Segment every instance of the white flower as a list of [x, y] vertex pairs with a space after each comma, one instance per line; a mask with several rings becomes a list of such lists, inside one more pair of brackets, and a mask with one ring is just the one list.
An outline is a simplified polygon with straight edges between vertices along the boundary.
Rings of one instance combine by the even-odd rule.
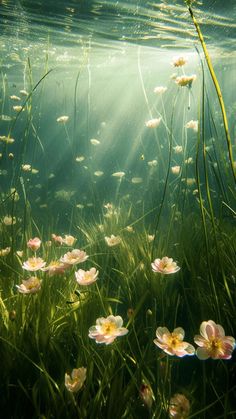
[[121, 243], [121, 238], [120, 236], [116, 236], [112, 235], [109, 237], [105, 236], [105, 240], [108, 246], [110, 247], [115, 246]]
[[70, 375], [66, 373], [65, 376], [65, 385], [68, 391], [72, 392], [76, 392], [81, 389], [83, 385], [86, 378], [86, 375], [87, 369], [83, 367], [77, 369], [73, 369], [71, 375]]
[[192, 345], [187, 342], [183, 341], [185, 334], [184, 330], [181, 327], [175, 328], [171, 334], [166, 327], [158, 327], [156, 331], [156, 335], [157, 337], [154, 341], [155, 344], [165, 352], [170, 355], [175, 355], [179, 357], [182, 357], [186, 355], [194, 355], [195, 349]]
[[97, 319], [96, 321], [96, 325], [89, 328], [89, 337], [93, 339], [95, 339], [96, 343], [104, 343], [107, 345], [113, 342], [118, 336], [122, 336], [128, 333], [128, 329], [122, 327], [123, 323], [123, 319], [119, 316], [115, 316], [111, 315], [106, 318], [102, 317]]
[[180, 168], [181, 170], [180, 166], [174, 166], [172, 167], [171, 168], [171, 172], [174, 174], [178, 175], [180, 172]]
[[94, 172], [94, 174], [95, 176], [100, 177], [105, 173], [102, 171], [98, 171], [100, 170]]
[[176, 67], [180, 67], [184, 66], [187, 62], [187, 59], [183, 56], [176, 56], [178, 57], [174, 57], [172, 63], [172, 65]]
[[196, 182], [195, 178], [187, 178], [186, 181], [187, 185], [190, 186], [194, 185]]
[[60, 258], [60, 261], [66, 264], [72, 265], [77, 264], [83, 262], [87, 260], [89, 256], [83, 251], [78, 249], [74, 249], [70, 252], [67, 252], [64, 256]]
[[178, 154], [182, 153], [183, 151], [183, 147], [178, 145], [174, 147], [173, 148], [175, 153]]
[[167, 88], [168, 87], [159, 86], [154, 88], [154, 93], [157, 94], [162, 94], [166, 92]]
[[14, 217], [9, 216], [5, 216], [3, 219], [3, 223], [7, 226], [14, 225], [16, 222], [16, 218]]
[[61, 116], [57, 118], [57, 122], [61, 123], [65, 123], [69, 120], [69, 116], [62, 115], [64, 116]]
[[19, 251], [16, 251], [17, 256], [21, 258], [23, 257], [23, 251], [21, 250], [17, 250]]
[[97, 268], [92, 267], [91, 269], [87, 271], [80, 269], [76, 272], [75, 273], [76, 281], [77, 281], [79, 285], [89, 285], [95, 282], [97, 279], [99, 273], [100, 272], [95, 269]]
[[31, 173], [34, 174], [38, 174], [39, 172], [39, 170], [34, 168], [32, 168]]
[[151, 160], [153, 161], [149, 161], [147, 162], [148, 166], [152, 167], [156, 167], [158, 162], [156, 161], [158, 160]]
[[29, 164], [23, 164], [21, 167], [23, 171], [28, 172], [32, 171], [31, 170], [31, 165]]
[[100, 145], [100, 141], [96, 139], [92, 139], [91, 138], [90, 143], [95, 146]]
[[48, 272], [49, 276], [59, 275], [60, 274], [64, 274], [65, 270], [69, 268], [71, 266], [67, 264], [65, 264], [59, 261], [54, 260], [50, 262], [49, 265], [43, 268], [42, 267], [42, 271]]
[[11, 95], [10, 98], [11, 100], [20, 101], [21, 99], [21, 98], [15, 95]]
[[75, 159], [76, 162], [81, 162], [85, 160], [85, 157], [83, 156], [77, 156]]
[[11, 249], [10, 247], [7, 247], [3, 249], [0, 249], [0, 256], [6, 256], [10, 253]]
[[196, 79], [196, 75], [187, 76], [185, 75], [181, 75], [183, 76], [179, 76], [175, 78], [175, 83], [182, 87], [187, 86], [187, 87], [191, 88], [193, 81], [197, 80]]
[[157, 118], [151, 119], [145, 122], [146, 127], [151, 128], [155, 128], [159, 126], [162, 118], [161, 117]]
[[114, 207], [112, 203], [108, 203], [103, 205], [104, 207], [105, 208], [109, 210], [109, 209], [113, 209]]
[[36, 277], [30, 277], [29, 279], [25, 280], [22, 281], [22, 284], [18, 285], [16, 285], [17, 291], [23, 294], [32, 294], [36, 293], [40, 290], [41, 286], [41, 281]]
[[111, 175], [114, 177], [122, 178], [125, 174], [126, 173], [121, 171], [119, 172], [115, 172]]
[[23, 263], [22, 268], [29, 271], [34, 271], [41, 270], [46, 264], [42, 258], [38, 257], [33, 257], [31, 258], [30, 258], [26, 261]]
[[24, 96], [28, 96], [29, 93], [25, 90], [23, 88], [21, 91], [20, 89], [20, 94]]
[[175, 273], [180, 270], [180, 268], [177, 264], [177, 263], [173, 261], [173, 259], [166, 256], [161, 259], [155, 259], [153, 263], [151, 264], [153, 272], [155, 272], [165, 274], [170, 274]]
[[143, 182], [143, 178], [139, 177], [133, 177], [131, 180], [132, 183], [135, 184], [139, 184]]
[[186, 165], [187, 164], [189, 164], [193, 163], [193, 159], [194, 158], [190, 157], [189, 158], [185, 160]]
[[68, 246], [73, 246], [76, 241], [76, 238], [70, 235], [65, 235], [65, 236], [62, 240], [62, 242]]
[[185, 127], [188, 129], [193, 129], [193, 131], [197, 132], [198, 130], [198, 121], [196, 120], [190, 120], [190, 121], [186, 123]]
[[23, 110], [23, 106], [18, 105], [14, 105], [16, 106], [13, 106], [13, 110], [17, 112], [19, 112]]
[[134, 230], [132, 226], [126, 226], [125, 229], [127, 232], [132, 233], [134, 232]]
[[188, 399], [182, 394], [177, 393], [170, 399], [169, 408], [169, 418], [182, 419], [187, 419], [189, 415], [190, 409], [190, 404]]

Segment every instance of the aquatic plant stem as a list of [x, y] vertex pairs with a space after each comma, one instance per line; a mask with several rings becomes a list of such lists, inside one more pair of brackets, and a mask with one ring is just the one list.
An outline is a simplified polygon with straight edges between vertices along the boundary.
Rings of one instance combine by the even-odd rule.
[[[196, 165], [195, 163], [196, 175], [197, 186], [199, 197], [199, 203], [202, 221], [204, 233], [204, 237], [206, 252], [206, 258], [209, 274], [209, 276], [212, 292], [215, 300], [216, 310], [219, 320], [220, 316], [219, 302], [214, 281], [212, 274], [210, 260], [209, 256], [210, 254], [209, 241], [207, 231], [206, 215], [205, 213], [206, 211], [204, 207], [204, 202], [202, 194], [200, 178], [199, 160], [200, 150], [200, 140], [202, 137], [203, 149], [203, 157], [204, 173], [206, 185], [206, 190], [209, 205], [211, 205], [209, 202], [210, 200], [208, 183], [208, 179], [206, 169], [206, 163], [205, 158], [206, 160], [205, 149], [205, 122], [204, 118], [205, 110], [204, 94], [205, 90], [205, 80], [204, 69], [201, 61], [202, 69], [202, 97], [201, 110], [201, 114], [199, 115], [199, 119], [202, 123], [199, 129], [198, 133], [198, 137], [196, 155]], [[212, 218], [211, 219], [212, 223], [214, 223], [214, 214], [211, 213]]]
[[228, 122], [222, 93], [212, 64], [202, 33], [197, 21], [193, 13], [193, 11], [190, 5], [189, 6], [189, 1], [187, 1], [188, 9], [193, 22], [195, 27], [201, 44], [204, 54], [209, 71], [216, 91], [220, 106], [222, 115], [224, 128], [226, 137], [229, 156], [232, 173], [235, 181], [236, 181], [236, 173], [234, 169], [233, 162], [233, 156], [232, 149], [231, 140], [229, 132]]
[[[231, 305], [234, 310], [234, 305], [233, 300], [226, 278], [221, 259], [217, 236], [217, 232], [214, 211], [211, 197], [209, 181], [207, 162], [206, 154], [205, 137], [205, 77], [203, 64], [201, 59], [201, 64], [203, 77], [202, 84], [202, 132], [203, 154], [203, 164], [205, 184], [206, 195], [209, 207], [209, 213], [213, 230], [213, 235], [214, 237], [216, 250], [218, 257], [219, 264], [223, 279], [225, 288]], [[216, 293], [216, 289], [215, 285], [210, 268], [209, 257], [207, 253], [207, 257], [212, 287], [215, 297], [217, 304], [218, 314], [220, 320], [220, 313], [218, 303], [218, 298]]]

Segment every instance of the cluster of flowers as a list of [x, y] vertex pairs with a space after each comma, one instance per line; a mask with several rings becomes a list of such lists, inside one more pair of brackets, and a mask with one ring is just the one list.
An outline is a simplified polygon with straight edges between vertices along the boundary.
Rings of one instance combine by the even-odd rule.
[[[205, 360], [209, 358], [226, 360], [231, 358], [235, 345], [235, 339], [230, 336], [226, 336], [223, 327], [211, 320], [202, 322], [200, 329], [200, 335], [196, 335], [194, 338], [195, 343], [199, 346], [195, 353], [200, 360]], [[156, 345], [169, 355], [181, 357], [188, 355], [194, 355], [195, 349], [192, 345], [184, 341], [184, 330], [181, 328], [176, 328], [171, 334], [166, 327], [158, 327], [156, 333], [157, 338], [153, 341]], [[99, 344], [104, 343], [107, 345], [113, 343], [117, 337], [127, 335], [128, 329], [123, 326], [123, 319], [119, 316], [110, 315], [106, 318], [102, 317], [96, 320], [96, 325], [89, 328], [89, 337], [93, 339]], [[170, 400], [168, 408], [169, 413], [169, 417], [182, 418], [187, 418], [190, 410], [190, 404], [188, 399], [182, 394], [176, 393]], [[81, 389], [86, 378], [86, 368], [82, 367], [77, 369], [73, 369], [71, 375], [65, 373], [65, 385], [69, 392], [76, 392]], [[151, 409], [154, 398], [154, 395], [150, 385], [144, 382], [140, 388], [140, 396], [144, 404]]]
[[[188, 417], [190, 410], [190, 403], [186, 396], [179, 393], [175, 393], [171, 398], [169, 402], [168, 411], [170, 418], [183, 419]], [[78, 392], [83, 386], [86, 379], [87, 370], [84, 366], [79, 368], [74, 368], [71, 373], [72, 374], [65, 373], [65, 386], [69, 392], [74, 393]], [[154, 395], [151, 387], [149, 384], [143, 383], [140, 388], [140, 397], [143, 402], [148, 408], [150, 411], [154, 399]]]
[[[191, 75], [185, 75], [183, 71], [183, 74], [179, 75], [178, 76], [175, 72], [171, 77], [179, 87], [186, 87], [190, 89], [191, 89], [192, 85], [192, 83], [196, 80], [197, 76], [195, 74]], [[176, 68], [183, 68], [187, 62], [187, 59], [183, 56], [173, 57], [172, 65]], [[162, 119], [160, 115], [158, 118], [153, 118], [145, 122], [146, 127], [151, 129], [156, 128], [160, 125]], [[154, 88], [154, 93], [158, 95], [162, 95], [167, 91], [167, 87], [162, 86], [158, 86]], [[190, 126], [187, 126], [187, 128], [192, 128], [196, 131], [198, 130], [197, 125], [197, 121], [191, 121], [190, 122]], [[194, 123], [194, 126], [191, 125], [192, 122]]]
[[[188, 417], [190, 412], [190, 403], [188, 399], [187, 399], [185, 395], [178, 393], [171, 397], [168, 407], [169, 418], [184, 419]], [[150, 410], [155, 399], [154, 394], [151, 387], [149, 383], [143, 382], [141, 386], [139, 391], [140, 397], [146, 407]]]
[[[203, 321], [200, 327], [200, 335], [196, 335], [194, 338], [194, 342], [199, 346], [196, 351], [192, 344], [184, 341], [185, 332], [181, 327], [175, 328], [171, 334], [166, 327], [158, 327], [156, 331], [156, 338], [153, 342], [166, 353], [171, 356], [175, 355], [179, 357], [196, 354], [199, 359], [204, 360], [208, 358], [217, 359], [230, 359], [235, 346], [235, 339], [230, 336], [226, 336], [223, 327], [211, 320], [207, 321]], [[104, 343], [107, 345], [114, 342], [117, 337], [125, 335], [128, 333], [128, 329], [123, 327], [123, 321], [121, 317], [111, 315], [106, 318], [102, 317], [96, 320], [96, 325], [89, 328], [89, 337], [95, 339], [96, 343]]]
[[[235, 339], [230, 336], [226, 336], [223, 327], [217, 324], [214, 321], [210, 320], [202, 322], [200, 329], [200, 335], [196, 335], [194, 338], [194, 342], [200, 347], [195, 351], [194, 347], [187, 342], [183, 341], [185, 333], [181, 327], [177, 328], [171, 333], [169, 331], [166, 327], [157, 327], [156, 334], [157, 338], [153, 342], [165, 352], [170, 355], [175, 355], [179, 357], [196, 354], [199, 359], [204, 360], [208, 358], [217, 359], [230, 359], [235, 346]], [[172, 259], [166, 256], [161, 259], [159, 258], [155, 259], [151, 266], [154, 273], [171, 274], [178, 272], [181, 268]]]
[[[86, 261], [89, 257], [84, 250], [74, 249], [66, 253], [58, 260], [52, 260], [46, 267], [46, 262], [40, 257], [34, 256], [29, 258], [22, 264], [22, 268], [27, 271], [32, 272], [40, 271], [47, 272], [51, 276], [58, 274], [64, 274], [65, 271], [73, 266]], [[21, 284], [16, 286], [18, 291], [23, 294], [33, 294], [38, 292], [41, 288], [41, 280], [35, 276], [31, 276], [30, 278], [23, 280]], [[97, 281], [99, 272], [93, 267], [87, 271], [80, 269], [75, 272], [75, 279], [79, 285], [89, 285]], [[75, 243], [75, 238], [72, 236], [67, 236], [63, 237], [53, 234], [52, 237], [55, 243], [60, 245], [65, 244], [71, 246]], [[28, 247], [35, 252], [41, 247], [41, 240], [37, 237], [34, 238], [29, 240], [27, 244]]]
[[196, 350], [192, 345], [183, 340], [185, 333], [181, 327], [175, 328], [171, 334], [166, 327], [158, 327], [156, 331], [156, 338], [153, 342], [166, 353], [173, 356], [174, 355], [181, 357], [188, 355], [194, 355], [195, 353], [200, 360], [205, 360], [209, 358], [216, 359], [230, 359], [235, 346], [235, 339], [231, 336], [225, 336], [225, 332], [222, 326], [216, 323], [212, 320], [207, 321], [203, 321], [200, 326], [200, 335], [196, 335], [194, 338], [194, 342], [199, 346]]

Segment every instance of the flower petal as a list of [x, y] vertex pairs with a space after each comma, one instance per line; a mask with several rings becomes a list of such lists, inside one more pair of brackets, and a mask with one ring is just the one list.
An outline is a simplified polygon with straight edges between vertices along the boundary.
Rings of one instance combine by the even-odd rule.
[[196, 353], [197, 357], [201, 360], [205, 360], [209, 358], [210, 357], [209, 353], [206, 348], [197, 348]]

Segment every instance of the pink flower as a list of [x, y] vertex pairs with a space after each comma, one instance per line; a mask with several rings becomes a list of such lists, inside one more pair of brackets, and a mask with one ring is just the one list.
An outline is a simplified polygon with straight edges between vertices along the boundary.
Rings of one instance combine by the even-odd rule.
[[153, 403], [154, 397], [154, 395], [151, 386], [145, 383], [144, 382], [141, 386], [139, 391], [140, 395], [141, 398], [143, 402], [147, 407], [149, 409], [151, 409]]
[[41, 270], [46, 264], [42, 258], [41, 258], [34, 257], [30, 258], [26, 261], [23, 263], [22, 268], [29, 271], [34, 271]]
[[119, 316], [115, 316], [111, 315], [106, 318], [102, 317], [97, 319], [96, 321], [96, 325], [89, 328], [89, 337], [93, 339], [95, 339], [96, 343], [104, 343], [107, 345], [113, 342], [118, 336], [122, 336], [128, 333], [128, 329], [122, 327], [123, 323], [123, 319]]
[[169, 408], [169, 416], [170, 418], [181, 419], [187, 418], [189, 414], [190, 410], [190, 404], [188, 399], [182, 394], [177, 393], [170, 399]]
[[37, 237], [30, 239], [27, 243], [27, 247], [34, 251], [36, 251], [40, 248], [41, 244], [41, 240]]
[[171, 334], [166, 327], [157, 327], [156, 333], [157, 339], [154, 340], [154, 343], [165, 352], [170, 355], [175, 355], [179, 357], [182, 357], [186, 355], [192, 355], [195, 353], [195, 349], [192, 345], [187, 342], [183, 341], [185, 333], [183, 329], [179, 327], [180, 328], [175, 328]]
[[76, 281], [77, 281], [79, 285], [89, 285], [95, 282], [97, 279], [99, 272], [93, 266], [90, 270], [86, 271], [80, 269], [76, 272], [75, 273]]
[[54, 242], [57, 244], [61, 245], [63, 243], [63, 239], [62, 236], [58, 236], [54, 234], [51, 235], [51, 236]]
[[146, 127], [151, 128], [155, 128], [159, 126], [161, 121], [161, 117], [157, 118], [151, 119], [145, 122]]
[[199, 359], [204, 360], [209, 358], [216, 359], [230, 359], [235, 346], [235, 339], [231, 336], [225, 336], [225, 333], [223, 327], [211, 320], [207, 321], [202, 321], [200, 328], [200, 335], [196, 335], [194, 338], [195, 343], [200, 347], [196, 349], [196, 354]]
[[180, 270], [180, 267], [176, 264], [178, 263], [174, 262], [172, 258], [169, 258], [166, 256], [161, 259], [155, 259], [153, 263], [151, 263], [152, 268], [153, 272], [155, 272], [163, 274], [170, 274], [175, 273]]
[[43, 268], [42, 267], [42, 271], [44, 271], [48, 272], [49, 276], [59, 275], [60, 274], [64, 274], [65, 270], [71, 267], [69, 266], [71, 265], [65, 264], [59, 261], [54, 260], [50, 262], [49, 265]]
[[30, 277], [29, 279], [25, 280], [22, 281], [22, 284], [18, 285], [16, 285], [17, 291], [23, 294], [32, 294], [36, 293], [40, 290], [41, 286], [41, 281], [36, 277]]
[[89, 256], [83, 251], [79, 249], [74, 249], [70, 252], [67, 252], [64, 256], [60, 258], [60, 261], [64, 263], [65, 264], [72, 265], [77, 264], [83, 262], [88, 259]]

